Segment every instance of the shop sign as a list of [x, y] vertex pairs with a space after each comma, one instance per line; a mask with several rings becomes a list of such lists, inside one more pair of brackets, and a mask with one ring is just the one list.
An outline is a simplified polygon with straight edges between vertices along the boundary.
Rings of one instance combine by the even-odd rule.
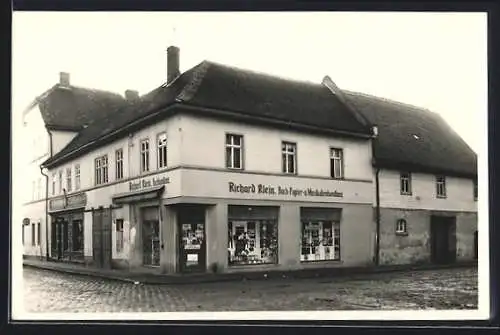
[[241, 184], [237, 184], [233, 182], [229, 182], [228, 185], [230, 193], [255, 194], [266, 196], [280, 196], [303, 197], [343, 197], [343, 192], [339, 192], [336, 190], [321, 189], [313, 188], [296, 188], [285, 185], [275, 185], [253, 184], [249, 184], [245, 185]]
[[70, 209], [71, 208], [85, 207], [87, 202], [87, 198], [85, 193], [78, 193], [80, 194], [75, 194], [57, 198], [49, 200], [49, 209], [53, 211], [54, 210]]
[[143, 189], [150, 187], [163, 185], [171, 183], [169, 177], [163, 176], [159, 177], [157, 176], [153, 176], [155, 177], [144, 178], [137, 181], [133, 181], [129, 182], [129, 190], [131, 191], [135, 191]]

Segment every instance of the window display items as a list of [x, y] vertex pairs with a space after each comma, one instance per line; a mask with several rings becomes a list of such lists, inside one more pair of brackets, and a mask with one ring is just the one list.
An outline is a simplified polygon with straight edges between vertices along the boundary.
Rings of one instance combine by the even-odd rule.
[[229, 238], [228, 241], [228, 260], [230, 265], [274, 264], [277, 264], [278, 244], [278, 239], [277, 222], [274, 220], [257, 220], [255, 221], [230, 221], [228, 227]]
[[302, 229], [301, 261], [315, 261], [336, 260], [340, 260], [340, 225], [338, 222], [326, 221], [319, 221], [315, 222], [302, 222]]

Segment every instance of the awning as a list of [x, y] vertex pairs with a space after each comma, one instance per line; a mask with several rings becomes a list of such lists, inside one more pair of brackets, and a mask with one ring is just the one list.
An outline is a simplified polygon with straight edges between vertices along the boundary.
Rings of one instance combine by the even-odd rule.
[[128, 203], [145, 201], [159, 198], [163, 191], [165, 186], [160, 184], [159, 186], [151, 187], [146, 189], [135, 191], [117, 194], [112, 197], [113, 204], [121, 204]]

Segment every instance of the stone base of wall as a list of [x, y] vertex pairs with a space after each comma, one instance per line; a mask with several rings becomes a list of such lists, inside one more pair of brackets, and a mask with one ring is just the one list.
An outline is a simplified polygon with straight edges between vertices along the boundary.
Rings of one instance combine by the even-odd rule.
[[124, 259], [112, 259], [111, 262], [111, 267], [114, 269], [121, 269], [119, 270], [129, 269], [129, 264], [128, 260]]

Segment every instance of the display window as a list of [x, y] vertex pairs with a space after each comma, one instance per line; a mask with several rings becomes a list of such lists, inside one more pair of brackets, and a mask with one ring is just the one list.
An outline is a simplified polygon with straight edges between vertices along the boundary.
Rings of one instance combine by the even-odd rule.
[[242, 265], [265, 264], [277, 264], [278, 260], [278, 227], [277, 220], [231, 220], [228, 225], [228, 257], [229, 265]]
[[302, 262], [313, 261], [340, 260], [340, 223], [335, 221], [302, 221], [302, 228], [301, 259]]

